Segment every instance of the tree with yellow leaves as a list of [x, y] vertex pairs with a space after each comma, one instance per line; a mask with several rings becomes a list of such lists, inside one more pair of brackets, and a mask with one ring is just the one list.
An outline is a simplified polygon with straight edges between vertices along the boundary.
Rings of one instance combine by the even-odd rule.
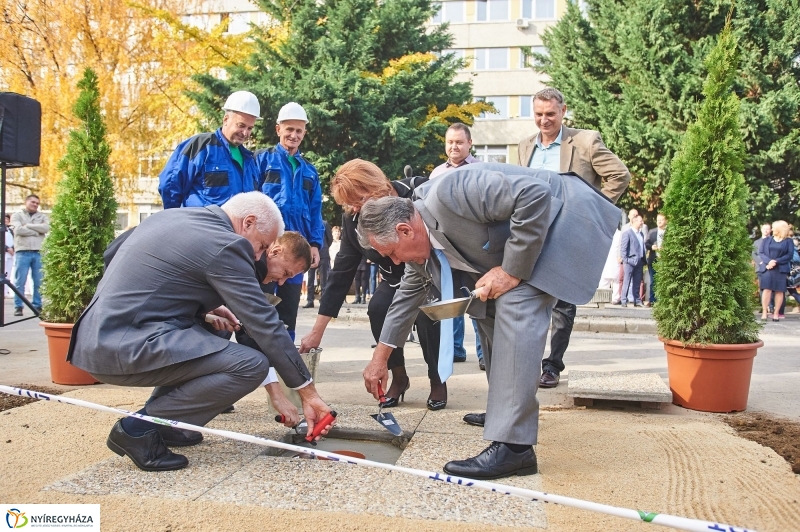
[[107, 138], [112, 150], [110, 163], [117, 196], [121, 202], [129, 201], [137, 189], [139, 177], [153, 177], [157, 175], [170, 151], [179, 140], [196, 132], [200, 118], [186, 92], [192, 88], [191, 76], [240, 61], [252, 51], [244, 36], [226, 36], [223, 24], [208, 33], [182, 22], [178, 14], [192, 10], [191, 3], [174, 0], [142, 0], [139, 5], [123, 0], [80, 0], [65, 2], [50, 0], [0, 0], [3, 23], [0, 28], [0, 90], [21, 93], [42, 103], [42, 154], [40, 167], [14, 171], [13, 182], [39, 194], [45, 204], [52, 203], [56, 183], [61, 177], [56, 164], [64, 156], [69, 131], [78, 125], [70, 109], [77, 96], [77, 82], [84, 68], [91, 67], [97, 74], [99, 88], [103, 97], [100, 103], [107, 126]]

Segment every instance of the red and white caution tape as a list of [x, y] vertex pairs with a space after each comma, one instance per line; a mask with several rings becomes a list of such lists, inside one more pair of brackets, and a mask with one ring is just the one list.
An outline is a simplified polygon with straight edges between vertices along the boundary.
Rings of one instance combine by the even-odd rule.
[[420, 470], [345, 456], [325, 451], [307, 448], [250, 435], [229, 431], [209, 428], [176, 421], [157, 418], [68, 397], [52, 395], [8, 386], [0, 385], [0, 391], [9, 394], [74, 405], [118, 415], [134, 417], [157, 424], [219, 436], [245, 442], [311, 455], [337, 461], [400, 472], [412, 475], [463, 486], [474, 487], [535, 501], [543, 501], [639, 521], [671, 527], [676, 529], [697, 532], [755, 532], [752, 530], [713, 522], [623, 508], [491, 482], [453, 476], [442, 473]]

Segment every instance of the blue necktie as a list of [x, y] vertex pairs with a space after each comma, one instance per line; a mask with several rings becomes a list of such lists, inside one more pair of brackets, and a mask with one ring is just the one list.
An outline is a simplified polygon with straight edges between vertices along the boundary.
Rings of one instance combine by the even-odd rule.
[[[446, 319], [440, 321], [440, 341], [439, 350], [438, 371], [440, 378], [443, 383], [453, 374], [454, 338], [453, 319]], [[440, 263], [440, 284], [441, 300], [445, 301], [453, 299], [453, 295], [452, 272], [448, 261], [444, 253], [438, 249], [433, 249]]]

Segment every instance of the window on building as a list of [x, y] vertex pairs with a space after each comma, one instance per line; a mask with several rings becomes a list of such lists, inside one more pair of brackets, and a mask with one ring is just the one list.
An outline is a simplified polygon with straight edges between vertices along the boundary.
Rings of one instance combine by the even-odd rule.
[[522, 0], [521, 15], [524, 18], [531, 19], [548, 20], [555, 19], [555, 0]]
[[465, 22], [465, 2], [462, 0], [457, 0], [455, 1], [441, 2], [433, 5], [440, 8], [430, 21], [435, 24], [444, 22], [457, 23]]
[[230, 13], [228, 20], [228, 24], [227, 33], [232, 34], [239, 34], [244, 33], [250, 30], [250, 13]]
[[479, 97], [475, 98], [475, 101], [489, 102], [494, 106], [498, 113], [481, 113], [478, 118], [491, 120], [504, 119], [509, 119], [509, 96], [486, 96], [484, 97]]
[[541, 20], [548, 20], [555, 19], [555, 0], [533, 0], [535, 5], [535, 18]]
[[528, 118], [532, 117], [532, 95], [523, 95], [519, 96], [520, 102], [520, 111], [519, 116], [522, 118]]
[[149, 213], [141, 213], [140, 211], [139, 216], [139, 223], [141, 223], [151, 214]]
[[547, 47], [543, 46], [534, 46], [530, 48], [530, 54], [526, 53], [524, 49], [521, 49], [520, 58], [520, 63], [519, 68], [523, 69], [527, 69], [535, 66], [539, 66], [541, 64], [535, 60], [534, 54], [548, 55]]
[[479, 21], [505, 21], [509, 20], [509, 0], [477, 0], [477, 8], [476, 19]]
[[474, 146], [475, 154], [476, 158], [484, 162], [506, 163], [508, 160], [508, 147], [506, 146], [480, 145], [482, 146]]
[[115, 227], [116, 230], [126, 230], [128, 227], [128, 212], [117, 212], [116, 216]]
[[484, 48], [484, 49], [475, 49], [475, 70], [504, 70], [509, 68], [509, 48]]

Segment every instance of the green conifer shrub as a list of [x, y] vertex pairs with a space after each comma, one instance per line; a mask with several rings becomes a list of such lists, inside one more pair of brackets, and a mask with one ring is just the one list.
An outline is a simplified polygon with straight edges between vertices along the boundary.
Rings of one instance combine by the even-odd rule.
[[77, 86], [81, 91], [72, 112], [80, 120], [80, 127], [70, 132], [66, 154], [57, 167], [64, 173], [51, 216], [51, 229], [43, 245], [43, 294], [44, 298], [43, 319], [56, 323], [74, 323], [92, 299], [103, 273], [103, 253], [109, 242], [113, 239], [117, 205], [114, 195], [109, 159], [111, 149], [105, 138], [106, 130], [101, 111], [97, 76], [93, 70], [87, 68]]
[[653, 312], [661, 337], [689, 344], [735, 344], [757, 342], [759, 326], [754, 317], [754, 271], [750, 261], [752, 245], [747, 233], [747, 208], [748, 190], [743, 173], [744, 144], [738, 119], [740, 103], [732, 89], [739, 59], [737, 39], [727, 25], [705, 62], [708, 73], [703, 89], [704, 97], [696, 122], [689, 127], [672, 165], [672, 174], [665, 194], [663, 210], [668, 220], [662, 249], [656, 267], [656, 302]]

